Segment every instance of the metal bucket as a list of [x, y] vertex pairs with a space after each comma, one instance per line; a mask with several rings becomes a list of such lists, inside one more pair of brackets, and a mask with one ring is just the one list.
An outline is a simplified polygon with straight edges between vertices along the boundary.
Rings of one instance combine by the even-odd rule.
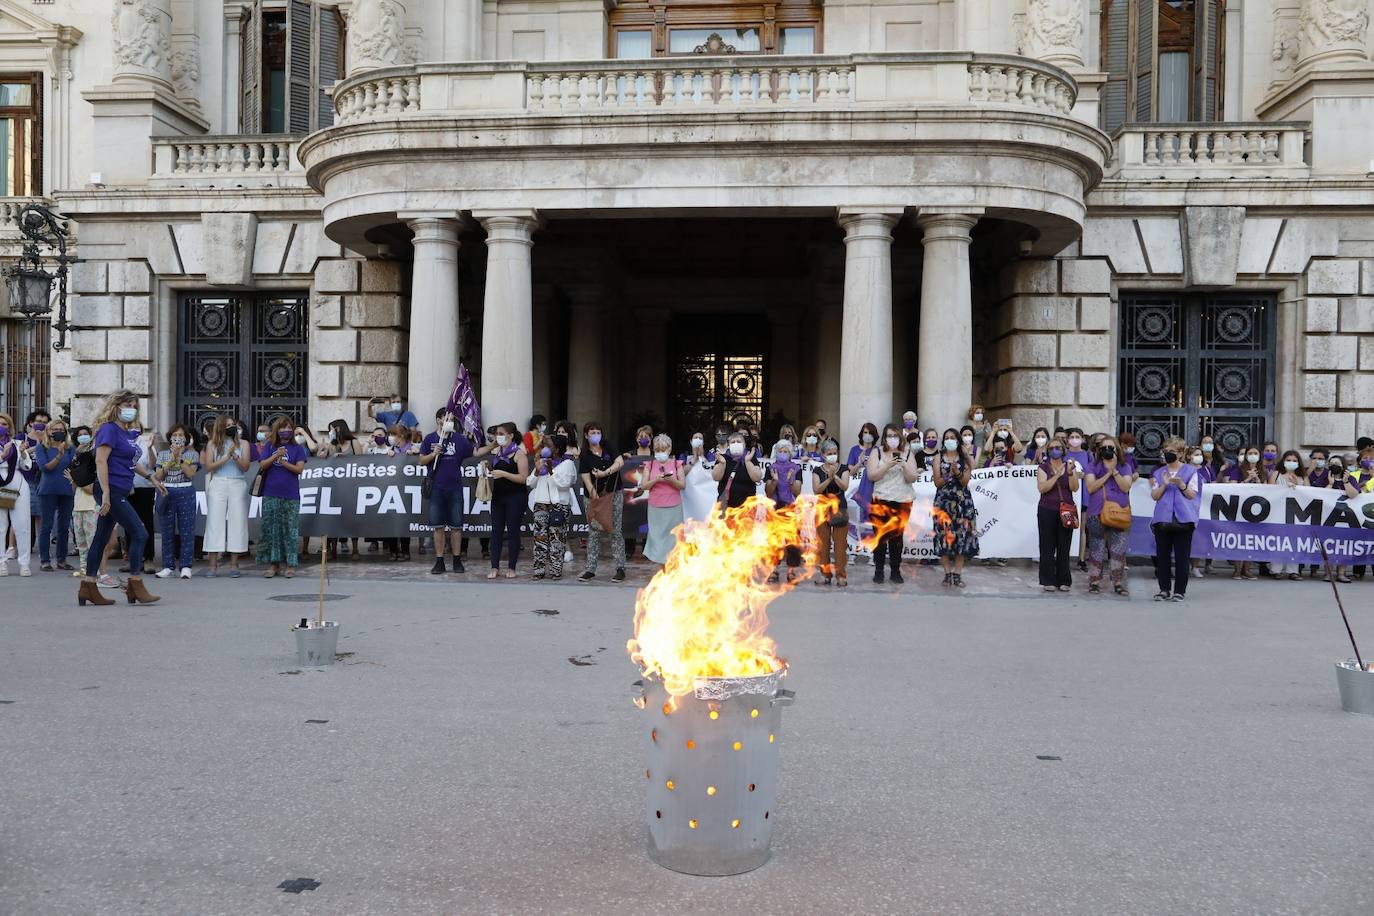
[[337, 622], [324, 621], [322, 626], [312, 626], [308, 627], [294, 626], [298, 657], [298, 665], [302, 667], [320, 667], [330, 665], [334, 662], [337, 648], [339, 628]]
[[1356, 659], [1350, 659], [1345, 662], [1336, 663], [1335, 667], [1342, 706], [1345, 712], [1374, 716], [1374, 672], [1359, 670]]
[[781, 743], [781, 707], [792, 703], [794, 692], [778, 688], [785, 670], [759, 677], [697, 679], [694, 695], [678, 698], [675, 709], [661, 682], [648, 676], [634, 684], [637, 705], [644, 709], [645, 720], [648, 849], [651, 860], [674, 871], [703, 876], [735, 875], [758, 868], [769, 859], [772, 829], [775, 819], [776, 783]]

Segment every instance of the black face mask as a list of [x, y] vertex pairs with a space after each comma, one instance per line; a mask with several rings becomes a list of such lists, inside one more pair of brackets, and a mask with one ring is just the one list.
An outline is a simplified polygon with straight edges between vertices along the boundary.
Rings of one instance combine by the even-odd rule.
[[1100, 449], [1100, 457], [1105, 459], [1110, 458], [1114, 458], [1116, 455], [1116, 450], [1114, 446], [1107, 446]]
[[67, 438], [67, 434], [64, 432], [55, 432], [50, 434], [50, 438], [54, 441], [59, 442], [64, 442]]
[[1178, 456], [1176, 452], [1170, 451], [1165, 451], [1161, 454], [1163, 459], [1166, 464], [1172, 464], [1178, 460]]

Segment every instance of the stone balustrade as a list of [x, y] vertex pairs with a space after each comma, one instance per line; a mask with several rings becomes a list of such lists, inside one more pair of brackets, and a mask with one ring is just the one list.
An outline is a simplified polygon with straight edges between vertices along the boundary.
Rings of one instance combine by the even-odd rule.
[[1254, 123], [1182, 124], [1144, 124], [1123, 126], [1114, 136], [1114, 158], [1107, 176], [1126, 179], [1167, 179], [1190, 180], [1205, 178], [1280, 178], [1307, 177], [1311, 172], [1305, 149], [1310, 125], [1296, 122], [1258, 122]]
[[288, 135], [227, 135], [166, 138], [154, 138], [154, 171], [149, 184], [168, 186], [266, 186], [305, 185], [304, 174], [296, 155], [300, 137]]
[[959, 52], [903, 52], [800, 56], [748, 55], [678, 57], [628, 61], [428, 63], [366, 72], [337, 84], [334, 95], [339, 125], [394, 118], [580, 111], [615, 112], [736, 108], [851, 108], [898, 106], [1017, 108], [1067, 117], [1077, 96], [1077, 85], [1067, 73], [1051, 65], [1020, 57]]

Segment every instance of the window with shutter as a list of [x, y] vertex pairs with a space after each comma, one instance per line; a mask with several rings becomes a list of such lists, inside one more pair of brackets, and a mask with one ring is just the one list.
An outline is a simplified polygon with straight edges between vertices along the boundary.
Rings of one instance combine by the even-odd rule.
[[343, 74], [343, 20], [335, 4], [308, 0], [264, 0], [254, 0], [243, 27], [243, 100], [240, 129], [245, 133], [284, 133], [301, 134], [333, 124], [333, 106], [326, 90]]
[[1219, 120], [1221, 116], [1221, 105], [1222, 75], [1219, 69], [1222, 55], [1223, 0], [1200, 0], [1195, 11], [1193, 59], [1192, 110], [1194, 119], [1207, 122]]
[[314, 34], [312, 19], [315, 11], [310, 0], [289, 0], [285, 13], [286, 30], [285, 45], [285, 124], [289, 133], [308, 133], [312, 128], [311, 107], [313, 97], [311, 59]]
[[1155, 0], [1137, 0], [1135, 7], [1135, 22], [1133, 56], [1134, 106], [1130, 114], [1133, 122], [1149, 122], [1155, 119], [1155, 82], [1158, 26], [1157, 5]]
[[262, 132], [262, 62], [261, 43], [263, 13], [261, 0], [254, 0], [246, 10], [241, 30], [241, 41], [242, 55], [240, 71], [242, 75], [243, 89], [242, 102], [240, 108], [240, 131], [245, 134], [256, 134]]
[[316, 35], [317, 39], [317, 52], [314, 82], [316, 110], [315, 124], [317, 128], [331, 127], [334, 122], [334, 109], [332, 98], [327, 91], [343, 74], [344, 27], [342, 18], [336, 8], [317, 5]]
[[1225, 0], [1101, 0], [1101, 60], [1108, 78], [1102, 92], [1101, 125], [1109, 133], [1128, 123], [1187, 121], [1216, 121], [1222, 117], [1223, 40]]
[[1108, 133], [1113, 132], [1127, 121], [1127, 103], [1130, 74], [1128, 63], [1130, 45], [1129, 14], [1129, 0], [1102, 0], [1101, 57], [1103, 68], [1108, 77], [1102, 91], [1102, 103], [1100, 109], [1103, 130]]

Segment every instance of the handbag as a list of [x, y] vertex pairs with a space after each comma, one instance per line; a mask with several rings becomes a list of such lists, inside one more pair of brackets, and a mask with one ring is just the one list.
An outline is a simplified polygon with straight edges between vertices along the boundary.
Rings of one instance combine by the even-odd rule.
[[1101, 524], [1105, 527], [1117, 530], [1127, 530], [1131, 527], [1132, 515], [1129, 506], [1123, 506], [1107, 498], [1104, 502], [1100, 517]]
[[613, 492], [602, 495], [596, 495], [590, 498], [587, 505], [587, 516], [590, 524], [594, 525], [598, 530], [609, 533], [613, 532], [614, 519]]
[[1071, 529], [1075, 529], [1079, 527], [1079, 520], [1076, 506], [1070, 501], [1060, 502], [1059, 511], [1059, 515], [1061, 523], [1065, 528]]
[[[474, 489], [474, 499], [479, 502], [490, 503], [493, 498], [492, 484], [490, 477], [483, 473], [478, 476]], [[484, 468], [487, 466], [483, 462], [479, 467]]]
[[[19, 489], [4, 487], [0, 489], [0, 511], [7, 511], [12, 510], [16, 507], [19, 495]], [[25, 524], [29, 524], [26, 520]]]
[[568, 523], [569, 517], [567, 508], [562, 506], [555, 506], [548, 511], [547, 516], [547, 524], [549, 527], [558, 528], [562, 527]]

